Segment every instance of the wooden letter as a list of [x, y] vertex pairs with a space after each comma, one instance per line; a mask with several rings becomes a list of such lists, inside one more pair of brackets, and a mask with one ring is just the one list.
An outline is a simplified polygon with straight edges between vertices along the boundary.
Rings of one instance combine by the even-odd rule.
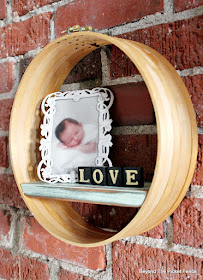
[[122, 186], [122, 171], [121, 167], [108, 167], [107, 170], [107, 185], [112, 186]]
[[111, 179], [114, 185], [115, 184], [116, 184], [117, 179], [119, 171], [117, 170], [109, 170], [109, 172]]
[[134, 186], [139, 188], [144, 186], [144, 182], [143, 167], [127, 167], [123, 168], [123, 177], [124, 179], [123, 186], [128, 187], [132, 187]]
[[93, 183], [91, 181], [91, 167], [78, 167], [78, 180], [80, 184], [89, 184]]
[[106, 167], [92, 167], [92, 184], [97, 185], [106, 185]]
[[[95, 169], [92, 175], [93, 179], [96, 184], [100, 184], [103, 180], [104, 179], [103, 174], [100, 169]], [[100, 179], [98, 181], [97, 178], [97, 174], [99, 174]]]
[[[138, 181], [135, 181], [136, 179], [136, 175], [138, 174], [137, 170], [125, 170], [126, 174], [126, 185], [138, 185]], [[133, 179], [134, 181], [132, 181]]]

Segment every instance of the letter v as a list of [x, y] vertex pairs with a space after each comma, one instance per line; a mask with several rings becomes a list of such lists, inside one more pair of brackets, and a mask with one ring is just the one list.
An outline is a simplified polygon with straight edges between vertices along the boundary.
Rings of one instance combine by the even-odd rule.
[[[117, 179], [119, 171], [119, 170], [113, 170], [109, 170], [109, 173], [113, 184], [116, 184]], [[115, 175], [114, 172], [114, 171], [115, 171]]]

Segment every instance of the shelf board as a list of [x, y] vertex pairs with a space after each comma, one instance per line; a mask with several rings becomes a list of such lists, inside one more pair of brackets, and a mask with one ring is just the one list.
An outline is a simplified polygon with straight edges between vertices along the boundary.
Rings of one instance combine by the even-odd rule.
[[120, 206], [131, 207], [140, 207], [143, 203], [145, 199], [151, 183], [146, 182], [144, 188], [136, 188], [132, 187], [130, 188], [122, 187], [90, 185], [77, 184], [73, 183], [61, 183], [51, 184], [35, 181], [37, 182], [25, 183], [21, 184], [23, 192], [26, 196], [38, 198], [57, 199], [62, 200], [82, 202], [88, 203]]

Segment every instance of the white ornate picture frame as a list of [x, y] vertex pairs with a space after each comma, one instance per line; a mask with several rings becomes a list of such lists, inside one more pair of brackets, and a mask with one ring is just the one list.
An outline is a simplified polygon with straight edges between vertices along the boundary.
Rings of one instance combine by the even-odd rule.
[[[43, 137], [40, 141], [40, 145], [39, 149], [41, 153], [41, 160], [37, 169], [37, 173], [40, 180], [50, 183], [55, 183], [59, 182], [63, 183], [68, 182], [78, 182], [77, 166], [103, 166], [106, 162], [110, 168], [112, 163], [108, 156], [109, 156], [109, 150], [112, 145], [110, 133], [112, 120], [110, 118], [109, 110], [113, 102], [114, 97], [111, 91], [105, 88], [95, 88], [91, 90], [80, 90], [63, 92], [58, 92], [52, 93], [45, 97], [42, 103], [41, 108], [44, 115], [43, 123], [41, 125], [41, 136]], [[85, 139], [89, 137], [89, 141], [95, 141], [90, 139], [96, 131], [97, 135], [95, 139], [96, 147], [96, 153], [91, 152], [87, 153], [79, 150], [81, 146], [71, 148], [67, 148], [63, 143], [57, 143], [56, 135], [56, 125], [59, 120], [67, 118], [76, 119], [83, 126], [84, 130], [89, 127], [90, 132]], [[87, 122], [91, 124], [86, 124]]]

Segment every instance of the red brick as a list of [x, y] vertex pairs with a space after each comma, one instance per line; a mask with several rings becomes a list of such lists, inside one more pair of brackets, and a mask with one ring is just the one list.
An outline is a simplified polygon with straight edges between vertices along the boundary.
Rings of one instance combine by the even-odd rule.
[[19, 208], [22, 208], [27, 209], [27, 208], [20, 194], [18, 189], [13, 175], [1, 174], [0, 175], [0, 203]]
[[203, 185], [203, 135], [198, 135], [198, 139], [199, 145], [198, 150], [198, 154], [196, 167], [193, 178], [191, 184], [196, 185]]
[[13, 255], [9, 252], [5, 250], [1, 249], [3, 250], [0, 250], [0, 277], [7, 280], [16, 279], [26, 280], [30, 279], [35, 280], [48, 280], [49, 276], [48, 265], [44, 263], [37, 261], [37, 260], [24, 257], [20, 256]]
[[138, 208], [126, 207], [121, 207], [104, 205], [100, 205], [74, 202], [72, 205], [75, 210], [90, 224], [94, 226], [102, 228], [106, 228], [114, 230], [120, 230], [124, 228], [132, 219], [136, 214], [138, 212]]
[[[97, 227], [115, 230], [118, 231], [122, 230], [134, 217], [138, 211], [139, 209], [138, 208], [126, 207], [121, 207], [101, 205], [74, 202], [72, 205], [75, 210], [90, 224]], [[158, 226], [142, 234], [143, 236], [160, 239], [160, 238], [164, 238], [165, 234], [164, 233], [164, 225], [163, 223]]]
[[1, 266], [0, 273], [0, 278], [7, 279], [5, 280], [16, 279], [20, 279], [19, 276], [20, 266], [18, 257], [14, 256], [9, 252], [5, 250], [1, 249], [0, 252], [0, 268]]
[[88, 277], [82, 276], [83, 275], [74, 274], [68, 271], [62, 269], [59, 274], [59, 280], [92, 280]]
[[202, 104], [203, 100], [202, 98], [203, 86], [203, 75], [198, 75], [194, 76], [182, 77], [183, 80], [186, 86], [191, 97], [194, 108], [196, 113], [197, 123], [198, 126], [201, 127], [203, 126], [203, 108]]
[[24, 15], [30, 11], [34, 10], [35, 9], [39, 8], [51, 3], [61, 1], [59, 0], [37, 0], [33, 1], [21, 0], [13, 0], [12, 3], [12, 8], [13, 12], [18, 12], [16, 13], [20, 16]]
[[157, 238], [155, 239], [160, 239], [165, 237], [164, 228], [164, 223], [161, 223], [161, 224], [142, 234], [141, 235], [146, 237]]
[[0, 87], [0, 93], [5, 93], [11, 91], [12, 87], [13, 87], [14, 77], [13, 71], [14, 63], [10, 62], [0, 63], [0, 82], [1, 80]]
[[186, 245], [194, 247], [202, 247], [203, 231], [203, 226], [202, 222], [203, 218], [203, 199], [193, 198], [185, 198], [180, 205], [176, 210], [174, 213], [173, 217], [174, 221], [174, 242], [178, 244]]
[[13, 99], [6, 99], [4, 100], [0, 100], [0, 130], [2, 130], [7, 131], [9, 128], [10, 115], [13, 102]]
[[[198, 66], [201, 66], [202, 62], [202, 17], [195, 17], [195, 18], [159, 25], [154, 26], [144, 29], [137, 30], [126, 34], [120, 35], [117, 37], [129, 39], [135, 41], [145, 44], [153, 48], [163, 55], [175, 68], [181, 70]], [[116, 78], [124, 76], [131, 76], [137, 74], [137, 70], [134, 65], [119, 49], [112, 45], [111, 66], [110, 64], [111, 77]]]
[[8, 137], [0, 137], [0, 151], [1, 149], [0, 158], [0, 167], [5, 167], [7, 168], [9, 166], [8, 157], [7, 149]]
[[[190, 256], [185, 255], [178, 253], [173, 252], [169, 252], [165, 250], [152, 248], [126, 242], [125, 244], [121, 242], [117, 242], [113, 244], [113, 279], [126, 280], [126, 279], [141, 280], [153, 280], [157, 279], [162, 280], [168, 279], [181, 280], [191, 279], [192, 280], [200, 280], [202, 276], [201, 266], [202, 262], [201, 258]], [[141, 270], [148, 271], [155, 271], [155, 273], [141, 273]], [[184, 271], [195, 270], [198, 272], [196, 273], [189, 273]], [[175, 270], [181, 270], [181, 273], [169, 273]], [[166, 270], [166, 274], [165, 272], [160, 273], [160, 269]]]
[[6, 0], [0, 0], [0, 20], [4, 19], [6, 16]]
[[131, 83], [113, 86], [109, 87], [114, 94], [114, 102], [112, 107], [110, 111], [111, 117], [112, 117], [114, 126], [124, 125], [131, 126], [129, 125], [151, 124], [155, 123], [153, 106], [151, 100], [148, 90], [144, 82], [138, 83]]
[[71, 262], [74, 264], [89, 268], [95, 270], [104, 270], [106, 267], [106, 260], [105, 251], [104, 247], [86, 248], [82, 248], [70, 245], [63, 242], [57, 239], [48, 233], [45, 229], [41, 227], [35, 219], [30, 217], [24, 219], [23, 248], [38, 253], [61, 260]]
[[203, 4], [202, 0], [195, 0], [191, 1], [181, 0], [174, 0], [174, 10], [175, 12], [179, 12], [190, 9], [201, 6]]
[[11, 217], [11, 215], [6, 211], [0, 210], [0, 243], [1, 241], [6, 242], [4, 241], [9, 241], [10, 233]]
[[91, 79], [96, 79], [100, 80], [102, 79], [101, 60], [100, 54], [100, 50], [96, 50], [92, 52], [79, 62], [72, 70], [64, 82], [65, 84], [69, 83], [73, 83]]
[[29, 280], [27, 279], [34, 280], [49, 280], [49, 269], [47, 264], [45, 263], [43, 263], [34, 259], [32, 259], [24, 257], [19, 257], [20, 265], [20, 279], [25, 280]]
[[[133, 21], [141, 18], [147, 15], [152, 14], [163, 11], [163, 2], [159, 0], [152, 2], [148, 0], [143, 0], [139, 2], [139, 6], [134, 0], [125, 1], [119, 0], [115, 1], [117, 2], [105, 0], [98, 0], [95, 5], [95, 0], [83, 0], [79, 2], [75, 1], [70, 3], [64, 6], [58, 8], [55, 18], [55, 32], [57, 37], [61, 35], [61, 31], [65, 30], [68, 26], [72, 26], [76, 24], [83, 26], [91, 25], [94, 28], [102, 29]], [[70, 17], [66, 15], [71, 15]]]
[[50, 33], [49, 24], [52, 14], [50, 13], [45, 13], [33, 17], [26, 20], [22, 22], [14, 23], [5, 27], [0, 29], [1, 46], [0, 47], [1, 57], [14, 56], [23, 54], [38, 47], [44, 47], [49, 41], [49, 37]]
[[130, 166], [140, 166], [144, 167], [144, 177], [145, 181], [151, 181], [153, 176], [156, 162], [157, 144], [157, 135], [113, 135], [112, 139], [113, 145], [110, 151], [110, 155], [109, 156], [112, 161], [113, 166], [119, 166], [123, 167]]

